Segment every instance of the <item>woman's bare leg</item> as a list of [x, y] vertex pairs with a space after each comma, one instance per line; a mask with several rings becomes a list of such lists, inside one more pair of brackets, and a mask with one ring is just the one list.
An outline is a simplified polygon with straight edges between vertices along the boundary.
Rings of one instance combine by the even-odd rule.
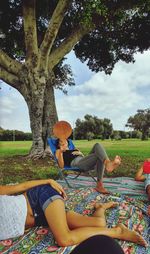
[[82, 215], [73, 211], [71, 211], [67, 212], [67, 222], [70, 229], [73, 229], [83, 227], [106, 227], [105, 211], [110, 208], [112, 208], [118, 205], [118, 203], [117, 202], [109, 201], [111, 202], [103, 203], [97, 203], [95, 206], [95, 211], [92, 216], [90, 216]]
[[146, 243], [144, 239], [138, 234], [134, 231], [130, 231], [125, 227], [121, 225], [117, 225], [119, 226], [115, 228], [93, 227], [83, 227], [72, 230], [69, 229], [67, 222], [67, 218], [66, 216], [64, 204], [62, 200], [58, 199], [49, 204], [48, 206], [45, 210], [45, 215], [50, 228], [57, 242], [60, 246], [67, 246], [77, 244], [90, 237], [96, 235], [100, 234], [109, 236], [114, 238], [131, 241], [137, 243], [141, 245], [146, 246]]
[[94, 217], [105, 217], [105, 211], [110, 208], [113, 208], [119, 205], [119, 204], [118, 202], [110, 201], [109, 202], [103, 203], [96, 203], [95, 206], [94, 206], [96, 210], [95, 211], [93, 214]]

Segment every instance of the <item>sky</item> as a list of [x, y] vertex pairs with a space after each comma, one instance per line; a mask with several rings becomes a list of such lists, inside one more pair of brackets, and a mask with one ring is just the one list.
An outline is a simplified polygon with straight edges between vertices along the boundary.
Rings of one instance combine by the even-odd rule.
[[[135, 115], [138, 109], [143, 109], [150, 108], [150, 51], [147, 51], [142, 54], [140, 53], [135, 54], [135, 63], [129, 63], [129, 64], [119, 61], [115, 66], [111, 75], [107, 75], [103, 72], [95, 73], [90, 71], [87, 66], [79, 61], [72, 51], [67, 57], [66, 62], [71, 65], [76, 85], [72, 87], [68, 87], [68, 95], [63, 94], [61, 90], [55, 90], [56, 103], [59, 120], [64, 120], [69, 122], [74, 129], [76, 120], [79, 118], [83, 120], [85, 115], [88, 114], [95, 116], [101, 119], [107, 118], [110, 119], [114, 130], [127, 130], [125, 126], [129, 117]], [[31, 132], [28, 110], [25, 100], [17, 90], [2, 82], [1, 81], [0, 100], [0, 126], [5, 129], [14, 130], [14, 129], [26, 132]]]

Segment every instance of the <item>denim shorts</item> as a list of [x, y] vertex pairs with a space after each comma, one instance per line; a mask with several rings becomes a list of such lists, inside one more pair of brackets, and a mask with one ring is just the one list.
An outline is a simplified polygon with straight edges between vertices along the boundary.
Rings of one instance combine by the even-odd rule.
[[145, 182], [145, 191], [147, 188], [149, 184], [150, 186], [150, 174], [145, 174], [146, 177]]
[[35, 225], [38, 226], [46, 226], [48, 225], [44, 212], [50, 203], [57, 199], [62, 199], [63, 201], [63, 197], [53, 188], [48, 184], [44, 185], [40, 185], [32, 188], [27, 191], [27, 195], [30, 205], [32, 209], [35, 220]]

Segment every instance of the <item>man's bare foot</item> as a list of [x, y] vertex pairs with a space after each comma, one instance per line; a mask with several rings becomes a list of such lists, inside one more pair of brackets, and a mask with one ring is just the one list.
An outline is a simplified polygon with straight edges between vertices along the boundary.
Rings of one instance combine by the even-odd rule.
[[113, 208], [119, 205], [119, 203], [118, 202], [110, 201], [111, 202], [101, 203], [96, 203], [94, 206], [95, 209], [103, 208], [105, 210], [111, 208]]
[[113, 161], [111, 161], [106, 159], [104, 163], [106, 168], [107, 172], [111, 172], [115, 169], [121, 164], [121, 160], [120, 156], [116, 155]]
[[116, 238], [121, 239], [119, 240], [124, 240], [136, 243], [137, 244], [147, 247], [148, 245], [148, 244], [141, 235], [139, 235], [136, 231], [130, 230], [122, 224], [118, 224], [116, 228], [115, 227], [116, 231]]

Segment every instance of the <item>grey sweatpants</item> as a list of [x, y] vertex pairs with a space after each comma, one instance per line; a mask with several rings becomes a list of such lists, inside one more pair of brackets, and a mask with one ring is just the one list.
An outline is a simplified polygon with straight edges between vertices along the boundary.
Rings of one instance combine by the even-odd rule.
[[102, 180], [105, 168], [104, 163], [105, 160], [108, 159], [106, 152], [101, 144], [97, 143], [93, 146], [93, 147], [89, 154], [89, 155], [86, 156], [78, 159], [78, 157], [72, 161], [71, 166], [74, 166], [79, 167], [80, 170], [85, 172], [88, 171], [92, 170], [96, 168], [97, 172], [97, 181], [101, 181]]

